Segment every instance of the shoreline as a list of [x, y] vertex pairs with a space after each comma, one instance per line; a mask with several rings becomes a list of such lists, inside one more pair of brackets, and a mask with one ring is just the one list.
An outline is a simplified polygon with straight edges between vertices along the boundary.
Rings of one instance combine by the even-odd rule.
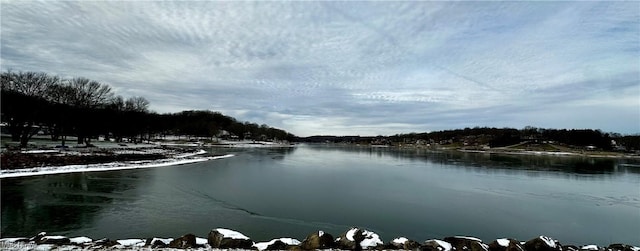
[[85, 236], [71, 237], [52, 235], [42, 232], [32, 237], [5, 237], [0, 240], [0, 249], [5, 250], [185, 250], [256, 250], [260, 251], [269, 250], [405, 250], [450, 251], [462, 250], [477, 251], [507, 251], [511, 250], [532, 251], [640, 251], [640, 247], [628, 244], [614, 243], [604, 246], [589, 244], [579, 246], [563, 244], [556, 239], [542, 235], [533, 238], [527, 241], [518, 240], [511, 238], [499, 238], [486, 243], [479, 238], [466, 236], [451, 236], [438, 239], [428, 239], [422, 242], [415, 241], [401, 236], [385, 241], [375, 232], [363, 228], [353, 227], [339, 235], [335, 236], [322, 230], [311, 233], [302, 241], [292, 238], [275, 238], [268, 241], [255, 241], [243, 234], [234, 230], [222, 228], [214, 228], [203, 238], [190, 233], [176, 238], [167, 237], [139, 238], [132, 238], [116, 240], [105, 238], [95, 240]]
[[111, 171], [135, 169], [141, 169], [170, 166], [181, 165], [231, 157], [235, 156], [232, 154], [217, 156], [198, 156], [208, 152], [201, 150], [200, 151], [189, 153], [176, 154], [172, 156], [166, 156], [164, 158], [149, 160], [121, 161], [101, 163], [64, 165], [62, 166], [49, 166], [13, 169], [4, 169], [0, 170], [0, 179], [7, 178], [35, 176], [41, 175], [70, 173], [83, 172], [88, 172]]

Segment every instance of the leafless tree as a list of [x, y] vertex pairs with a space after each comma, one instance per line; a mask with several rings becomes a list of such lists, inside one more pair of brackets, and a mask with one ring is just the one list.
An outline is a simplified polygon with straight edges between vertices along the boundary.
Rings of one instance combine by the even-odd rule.
[[147, 100], [143, 97], [131, 97], [125, 101], [125, 110], [129, 111], [142, 112], [148, 112], [149, 101]]
[[106, 105], [113, 99], [113, 94], [110, 87], [107, 85], [102, 84], [96, 81], [93, 81], [86, 78], [78, 77], [79, 78], [74, 78], [68, 81], [68, 86], [70, 86], [73, 91], [72, 99], [70, 104], [77, 107], [88, 108], [94, 108]]

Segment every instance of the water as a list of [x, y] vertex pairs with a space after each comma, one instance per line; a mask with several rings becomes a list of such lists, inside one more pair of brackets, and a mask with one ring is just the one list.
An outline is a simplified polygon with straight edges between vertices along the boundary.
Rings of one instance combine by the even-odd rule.
[[640, 244], [640, 164], [638, 160], [624, 160], [538, 156], [522, 156], [359, 147], [300, 146], [292, 149], [208, 149], [215, 154], [234, 153], [236, 157], [180, 166], [107, 172], [81, 173], [1, 179], [2, 237], [31, 236], [41, 231], [68, 236], [88, 236], [92, 238], [175, 237], [190, 233], [205, 237], [211, 228], [224, 227], [240, 231], [256, 240], [267, 240], [278, 237], [293, 237], [301, 240], [314, 231], [323, 230], [337, 236], [352, 226], [360, 226], [378, 232], [385, 242], [401, 235], [418, 241], [455, 235], [475, 236], [489, 242], [497, 238], [510, 237], [525, 241], [540, 235], [548, 235], [566, 244], [590, 244], [607, 245], [613, 243]]

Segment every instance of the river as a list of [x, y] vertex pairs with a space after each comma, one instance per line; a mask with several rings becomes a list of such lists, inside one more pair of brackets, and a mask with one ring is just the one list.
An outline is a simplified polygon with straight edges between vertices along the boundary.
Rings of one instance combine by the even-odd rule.
[[337, 236], [352, 226], [359, 226], [377, 232], [386, 242], [400, 235], [419, 241], [456, 235], [474, 236], [489, 242], [497, 238], [508, 237], [524, 241], [544, 234], [567, 244], [584, 245], [588, 244], [607, 245], [613, 243], [640, 244], [640, 160], [572, 157], [509, 155], [451, 152], [434, 152], [418, 149], [377, 148], [349, 146], [301, 145], [294, 148], [255, 149], [215, 148], [208, 149], [213, 155], [234, 153], [235, 157], [191, 164], [146, 169], [49, 175], [1, 179], [1, 237], [32, 236], [41, 231], [59, 235], [119, 239], [123, 238], [176, 237], [189, 233], [205, 237], [210, 229], [219, 227], [235, 229], [257, 240], [285, 237], [304, 239], [307, 234], [321, 230]]

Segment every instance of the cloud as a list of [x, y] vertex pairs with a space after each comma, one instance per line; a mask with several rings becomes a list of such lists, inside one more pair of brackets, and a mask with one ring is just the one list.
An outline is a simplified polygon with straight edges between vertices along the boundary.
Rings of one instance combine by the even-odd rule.
[[637, 3], [629, 2], [225, 2], [184, 1], [180, 2], [80, 2], [1, 2], [1, 70], [43, 71], [64, 76], [83, 76], [109, 84], [121, 96], [146, 96], [151, 102], [151, 108], [159, 112], [175, 112], [188, 109], [213, 109], [243, 120], [279, 127], [299, 135], [326, 134], [372, 135], [435, 130], [474, 126], [520, 127], [526, 126], [598, 128], [626, 133], [637, 133], [640, 125], [639, 101], [640, 65], [640, 16]]

